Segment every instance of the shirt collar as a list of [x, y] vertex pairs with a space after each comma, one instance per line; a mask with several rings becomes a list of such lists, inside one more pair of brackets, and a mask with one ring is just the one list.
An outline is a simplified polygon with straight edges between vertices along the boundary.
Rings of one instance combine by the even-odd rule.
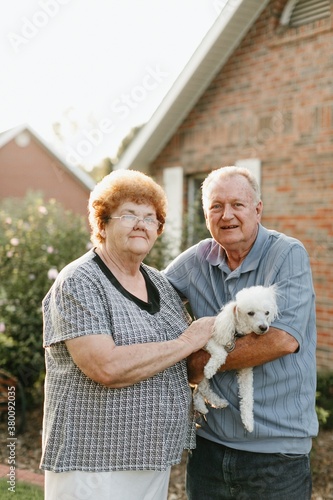
[[[247, 272], [253, 270], [257, 268], [263, 252], [265, 244], [269, 237], [269, 231], [260, 224], [258, 226], [258, 233], [254, 244], [249, 253], [244, 260], [241, 265], [237, 269], [242, 272]], [[227, 261], [225, 252], [223, 248], [214, 240], [212, 240], [211, 250], [207, 256], [207, 261], [210, 265], [215, 266], [219, 266], [221, 270], [227, 270], [230, 274], [230, 270], [227, 265]]]

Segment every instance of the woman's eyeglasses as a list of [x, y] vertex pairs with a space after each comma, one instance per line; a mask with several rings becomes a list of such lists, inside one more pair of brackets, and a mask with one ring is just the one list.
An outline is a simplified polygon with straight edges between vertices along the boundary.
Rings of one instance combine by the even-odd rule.
[[135, 227], [141, 220], [144, 224], [146, 229], [149, 230], [156, 230], [163, 224], [156, 219], [150, 217], [140, 218], [138, 216], [132, 215], [123, 215], [121, 216], [116, 216], [112, 217], [111, 215], [108, 219], [119, 219], [121, 224], [125, 227], [131, 228]]

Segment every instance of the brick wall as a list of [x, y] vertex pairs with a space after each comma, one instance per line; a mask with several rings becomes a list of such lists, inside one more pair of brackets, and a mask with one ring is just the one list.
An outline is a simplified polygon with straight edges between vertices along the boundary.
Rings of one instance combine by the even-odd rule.
[[331, 17], [297, 28], [289, 29], [282, 33], [278, 28], [278, 20], [285, 2], [272, 1], [245, 37], [240, 45], [189, 114], [173, 137], [152, 165], [151, 170], [158, 178], [163, 168], [182, 165], [186, 176], [198, 173], [206, 173], [221, 166], [234, 164], [237, 159], [260, 158], [262, 166], [262, 197], [264, 204], [263, 224], [267, 227], [281, 231], [300, 239], [305, 245], [310, 255], [317, 298], [318, 354], [318, 368], [332, 369], [333, 365], [333, 111], [333, 39], [332, 35], [333, 11]]

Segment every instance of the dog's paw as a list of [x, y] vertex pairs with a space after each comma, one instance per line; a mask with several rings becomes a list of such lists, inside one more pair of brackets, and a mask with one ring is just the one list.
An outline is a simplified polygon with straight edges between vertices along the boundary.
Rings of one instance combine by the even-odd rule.
[[204, 374], [207, 379], [211, 379], [217, 372], [219, 370], [220, 366], [224, 364], [227, 356], [227, 352], [223, 349], [219, 348], [219, 349], [214, 351], [210, 351], [211, 355], [211, 357], [207, 363], [204, 368]]
[[254, 426], [254, 418], [252, 408], [251, 408], [244, 406], [244, 402], [245, 401], [241, 400], [240, 409], [240, 414], [243, 425], [245, 429], [249, 432], [253, 432]]
[[204, 370], [204, 374], [207, 379], [211, 379], [216, 373], [217, 371], [216, 367], [211, 364], [208, 362], [205, 367]]
[[202, 415], [206, 415], [207, 414], [209, 410], [208, 409], [204, 403], [200, 403], [198, 404], [194, 404], [194, 410], [198, 413]]
[[215, 375], [216, 371], [216, 367], [211, 362], [211, 358], [206, 365], [204, 369], [204, 374], [207, 379], [211, 378]]
[[197, 392], [193, 394], [193, 400], [194, 410], [199, 413], [203, 415], [207, 414], [208, 413], [208, 409], [206, 406], [205, 401], [201, 394]]
[[253, 422], [243, 422], [244, 427], [248, 432], [252, 433], [254, 428]]
[[241, 419], [244, 427], [249, 433], [253, 432], [254, 426], [254, 422], [253, 415], [246, 412], [241, 412]]
[[228, 402], [227, 400], [223, 399], [216, 395], [214, 395], [214, 396], [210, 398], [209, 403], [210, 403], [212, 407], [220, 409], [223, 408], [227, 407], [229, 403]]

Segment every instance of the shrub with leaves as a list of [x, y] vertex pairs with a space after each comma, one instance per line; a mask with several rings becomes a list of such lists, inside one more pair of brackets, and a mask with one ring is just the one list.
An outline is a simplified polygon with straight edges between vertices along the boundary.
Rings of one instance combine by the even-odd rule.
[[317, 413], [321, 426], [325, 429], [333, 429], [333, 371], [322, 371], [318, 373], [317, 382], [317, 392], [316, 407]]
[[0, 203], [0, 367], [18, 378], [25, 389], [26, 394], [37, 401], [37, 395], [41, 393], [41, 386], [44, 375], [44, 354], [42, 344], [42, 317], [41, 302], [60, 270], [68, 263], [83, 254], [89, 245], [89, 232], [84, 218], [67, 211], [55, 200], [45, 202], [39, 193], [30, 193], [23, 199], [4, 199]]

